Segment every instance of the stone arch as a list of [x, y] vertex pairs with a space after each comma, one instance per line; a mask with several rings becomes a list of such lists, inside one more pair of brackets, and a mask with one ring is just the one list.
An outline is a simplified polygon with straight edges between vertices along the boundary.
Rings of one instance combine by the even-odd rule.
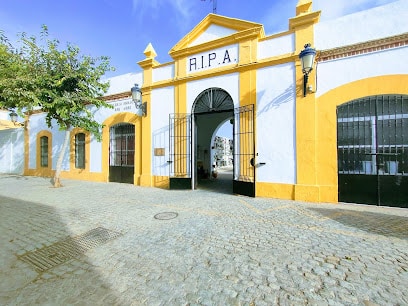
[[[141, 118], [137, 116], [133, 113], [127, 112], [121, 112], [113, 115], [109, 117], [103, 122], [102, 139], [102, 171], [104, 179], [103, 180], [107, 182], [109, 181], [109, 159], [110, 127], [120, 123], [127, 123], [135, 125], [135, 156], [141, 156]], [[138, 181], [136, 177], [140, 176], [141, 170], [141, 160], [137, 159], [135, 162], [135, 167], [134, 172], [135, 177], [134, 184], [136, 185]]]
[[317, 116], [316, 131], [316, 141], [317, 181], [321, 187], [321, 201], [338, 202], [338, 185], [337, 152], [337, 123], [336, 110], [339, 105], [361, 98], [368, 96], [391, 94], [408, 94], [408, 88], [406, 85], [408, 82], [408, 75], [387, 75], [363, 79], [348, 83], [333, 89], [316, 99]]
[[196, 114], [203, 113], [217, 112], [221, 111], [234, 110], [234, 104], [232, 98], [228, 92], [221, 88], [216, 87], [212, 87], [205, 90], [200, 93], [195, 100], [192, 107], [192, 113]]

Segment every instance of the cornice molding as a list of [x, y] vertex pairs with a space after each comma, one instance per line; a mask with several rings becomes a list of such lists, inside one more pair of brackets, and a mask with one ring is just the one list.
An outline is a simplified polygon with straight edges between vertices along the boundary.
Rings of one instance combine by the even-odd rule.
[[187, 56], [223, 47], [239, 43], [243, 41], [254, 39], [258, 38], [258, 39], [262, 37], [263, 27], [256, 27], [249, 29], [238, 32], [225, 37], [223, 37], [200, 44], [182, 49], [169, 52], [170, 56], [174, 59], [177, 60], [183, 57], [187, 57]]
[[191, 31], [180, 40], [169, 52], [169, 53], [174, 59], [173, 54], [177, 54], [177, 51], [190, 47], [190, 44], [209, 28], [211, 25], [215, 25], [231, 29], [237, 32], [241, 32], [247, 30], [255, 28], [261, 28], [260, 35], [261, 37], [265, 36], [262, 24], [252, 22], [224, 16], [213, 14], [209, 14]]
[[103, 98], [104, 101], [111, 102], [115, 100], [125, 99], [127, 98], [131, 98], [131, 93], [129, 92], [124, 92], [120, 93], [111, 95], [105, 96]]
[[292, 30], [304, 26], [312, 25], [318, 23], [320, 19], [321, 11], [314, 11], [316, 12], [305, 13], [295, 17], [289, 19], [289, 29]]
[[322, 62], [337, 59], [354, 56], [375, 52], [384, 50], [406, 46], [408, 45], [408, 32], [403, 34], [397, 35], [379, 39], [367, 41], [366, 42], [349, 45], [331, 49], [324, 50], [318, 51], [317, 61]]

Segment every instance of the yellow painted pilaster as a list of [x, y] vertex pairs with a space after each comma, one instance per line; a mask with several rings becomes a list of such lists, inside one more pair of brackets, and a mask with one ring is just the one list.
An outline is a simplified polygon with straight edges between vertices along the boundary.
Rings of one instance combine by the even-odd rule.
[[239, 80], [240, 106], [243, 106], [252, 104], [256, 105], [256, 70], [250, 70], [246, 71], [240, 72]]
[[[184, 118], [180, 117], [174, 119], [173, 123], [174, 143], [172, 143], [174, 156], [173, 164], [172, 164], [174, 175], [178, 177], [186, 177], [187, 173], [187, 169], [186, 168], [187, 162], [185, 158], [188, 148], [188, 144], [183, 136], [187, 135], [188, 124]], [[174, 110], [176, 114], [183, 114], [190, 113], [192, 110], [187, 110], [187, 85], [186, 81], [182, 81], [175, 84], [174, 89]], [[175, 75], [177, 79], [185, 79], [187, 75], [186, 63], [188, 59], [184, 56], [176, 58], [175, 67]]]
[[175, 95], [174, 99], [175, 106], [174, 104], [175, 113], [183, 114], [192, 112], [190, 111], [192, 110], [187, 110], [187, 86], [186, 82], [181, 82], [175, 86]]
[[[307, 93], [306, 97], [303, 97], [303, 75], [299, 58], [296, 57], [296, 121], [296, 134], [297, 182], [295, 186], [295, 193], [294, 195], [296, 200], [316, 202], [320, 202], [320, 191], [317, 180], [317, 150], [316, 146], [317, 142], [316, 136], [317, 130], [316, 115], [317, 109], [314, 93]], [[314, 24], [319, 21], [320, 12], [312, 12], [312, 0], [299, 0], [296, 10], [297, 16], [289, 20], [290, 29], [295, 32], [295, 53], [299, 54], [306, 43], [314, 44]], [[309, 84], [315, 88], [314, 80], [315, 76], [313, 70], [309, 75]]]
[[[257, 131], [254, 131], [255, 134], [249, 133], [240, 134], [239, 145], [240, 143], [240, 158], [239, 162], [240, 166], [240, 180], [244, 181], [254, 176], [255, 168], [251, 165], [251, 161], [254, 145], [256, 149], [256, 140], [254, 137]], [[256, 114], [256, 70], [245, 70], [240, 72], [239, 79], [239, 96], [240, 106], [254, 105], [254, 111]], [[240, 43], [240, 64], [245, 65], [255, 60], [252, 56], [251, 51], [253, 47], [256, 51], [255, 42]], [[256, 129], [256, 122], [252, 122], [257, 118], [250, 112], [244, 112], [239, 116], [240, 122], [238, 123], [240, 127], [247, 127], [253, 125]], [[241, 56], [245, 57], [241, 60]]]
[[147, 102], [147, 116], [141, 117], [141, 137], [137, 137], [136, 141], [139, 145], [141, 149], [141, 165], [140, 186], [152, 186], [152, 172], [151, 163], [152, 159], [151, 122], [151, 88], [153, 81], [153, 67], [158, 65], [159, 63], [154, 59], [157, 55], [152, 45], [149, 43], [144, 52], [146, 59], [137, 63], [143, 70], [143, 76], [142, 97], [142, 103]]
[[249, 64], [257, 61], [257, 51], [258, 41], [257, 36], [256, 36], [251, 39], [246, 40], [241, 42], [239, 45], [239, 64], [240, 66]]

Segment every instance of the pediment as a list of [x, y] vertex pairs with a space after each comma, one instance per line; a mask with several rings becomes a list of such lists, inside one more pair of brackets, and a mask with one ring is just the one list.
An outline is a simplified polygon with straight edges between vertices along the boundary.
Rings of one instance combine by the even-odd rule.
[[264, 36], [263, 25], [261, 24], [214, 14], [209, 14], [191, 31], [186, 35], [170, 50], [169, 54], [171, 54], [184, 49], [207, 43], [211, 41], [217, 40], [245, 31], [254, 29], [254, 30], [258, 31], [260, 36]]

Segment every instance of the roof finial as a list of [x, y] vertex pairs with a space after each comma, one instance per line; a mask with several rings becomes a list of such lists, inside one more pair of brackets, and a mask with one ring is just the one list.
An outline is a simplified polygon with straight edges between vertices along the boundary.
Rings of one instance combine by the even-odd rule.
[[154, 59], [157, 55], [157, 54], [153, 47], [151, 43], [149, 43], [144, 51], [144, 55], [148, 58]]
[[296, 14], [298, 17], [298, 15], [311, 12], [312, 8], [312, 0], [299, 0], [297, 5], [296, 8]]

